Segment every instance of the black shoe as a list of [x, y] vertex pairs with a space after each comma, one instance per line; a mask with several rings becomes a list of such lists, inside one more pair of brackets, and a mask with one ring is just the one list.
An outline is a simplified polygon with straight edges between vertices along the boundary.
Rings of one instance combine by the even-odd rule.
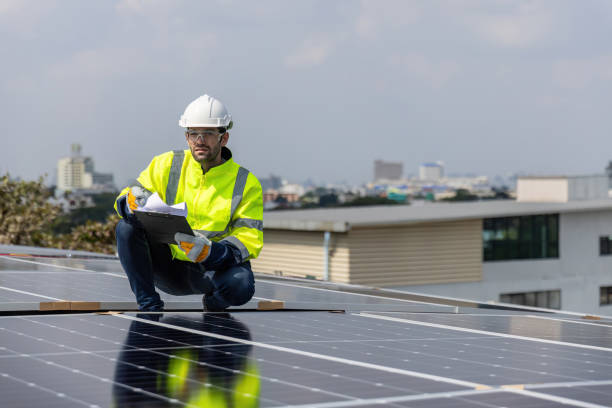
[[202, 299], [203, 311], [206, 312], [223, 312], [227, 309], [225, 308], [219, 308], [212, 305], [206, 300], [209, 299], [207, 295], [203, 295]]
[[138, 313], [136, 316], [136, 317], [147, 320], [154, 321], [159, 321], [163, 315], [162, 313]]

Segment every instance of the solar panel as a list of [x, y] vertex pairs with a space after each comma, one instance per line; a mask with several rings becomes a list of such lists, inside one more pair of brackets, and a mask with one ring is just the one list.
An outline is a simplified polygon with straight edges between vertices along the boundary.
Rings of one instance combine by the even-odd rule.
[[[117, 260], [97, 259], [52, 258], [0, 256], [0, 311], [15, 310], [14, 302], [20, 302], [19, 308], [23, 307], [22, 302], [29, 302], [30, 309], [37, 309], [40, 301], [58, 301], [62, 300], [100, 302], [103, 309], [136, 309], [136, 303], [120, 265]], [[255, 300], [240, 308], [253, 308], [259, 300], [284, 299], [287, 308], [304, 309], [381, 310], [426, 311], [447, 311], [453, 309], [449, 306], [347, 293], [299, 285], [289, 279], [282, 282], [257, 279]], [[201, 295], [181, 296], [173, 296], [161, 293], [169, 309], [177, 309], [201, 308]]]
[[[153, 315], [127, 311], [106, 312], [108, 308], [129, 309], [136, 306], [117, 259], [103, 259], [0, 256], [0, 380], [0, 394], [6, 406], [114, 406], [343, 407], [374, 406], [418, 407], [549, 407], [568, 406], [591, 407], [610, 406], [612, 391], [612, 319], [586, 320], [577, 315], [491, 308], [490, 304], [468, 307], [466, 303], [428, 297], [413, 297], [388, 291], [283, 278], [257, 277], [255, 300], [228, 313], [204, 313], [197, 311], [172, 311], [180, 308], [198, 310], [200, 296], [165, 297], [170, 310]], [[98, 302], [98, 312], [40, 313], [37, 306], [44, 301]], [[254, 312], [260, 300], [284, 300], [282, 310]]]

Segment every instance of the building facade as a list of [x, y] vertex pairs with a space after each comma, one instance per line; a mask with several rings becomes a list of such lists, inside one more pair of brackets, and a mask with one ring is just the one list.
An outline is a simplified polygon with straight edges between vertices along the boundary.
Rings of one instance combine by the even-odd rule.
[[608, 175], [600, 175], [572, 176], [535, 176], [519, 177], [517, 181], [517, 200], [524, 202], [564, 202], [580, 200], [592, 200], [608, 198], [609, 194], [609, 182]]
[[376, 160], [374, 163], [374, 180], [398, 180], [402, 179], [403, 175], [403, 163], [399, 162], [388, 162], [381, 160]]
[[[410, 286], [401, 286], [400, 289], [424, 293], [480, 300], [522, 304], [539, 307], [612, 315], [612, 286], [612, 247], [608, 246], [612, 238], [612, 210], [553, 214], [521, 217], [534, 224], [541, 223], [532, 230], [541, 234], [522, 241], [518, 236], [516, 240], [509, 237], [504, 241], [512, 243], [494, 253], [492, 242], [483, 238], [482, 278], [469, 284], [463, 283]], [[506, 217], [483, 220], [484, 225], [499, 222], [520, 222], [519, 217]], [[495, 231], [483, 228], [483, 235]], [[503, 240], [498, 240], [498, 247], [504, 247]]]
[[252, 262], [256, 272], [325, 279], [337, 282], [398, 289], [405, 291], [483, 301], [510, 303], [607, 315], [612, 315], [612, 199], [582, 202], [554, 203], [485, 202], [461, 204], [430, 204], [419, 208], [410, 206], [374, 207], [367, 209], [307, 210], [264, 214], [266, 244], [259, 258]]
[[62, 191], [79, 191], [88, 190], [101, 192], [110, 191], [115, 191], [116, 187], [114, 186], [113, 175], [109, 173], [99, 173], [95, 172], [93, 158], [82, 156], [80, 144], [71, 144], [71, 156], [59, 159], [57, 166], [57, 190]]
[[67, 157], [58, 160], [57, 171], [58, 169], [57, 180], [57, 189], [65, 191], [80, 189], [88, 189], [92, 187], [93, 183], [93, 174], [85, 171], [85, 164], [83, 159], [78, 157]]
[[424, 163], [419, 166], [419, 179], [425, 181], [438, 181], [444, 177], [444, 168], [442, 163], [438, 162], [436, 163]]

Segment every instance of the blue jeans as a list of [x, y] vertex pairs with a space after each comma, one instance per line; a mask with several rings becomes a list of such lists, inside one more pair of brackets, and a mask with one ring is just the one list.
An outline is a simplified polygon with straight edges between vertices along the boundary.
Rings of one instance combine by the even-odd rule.
[[234, 265], [224, 270], [208, 271], [200, 264], [173, 259], [168, 245], [149, 241], [143, 228], [135, 222], [127, 222], [121, 218], [116, 228], [116, 239], [119, 258], [141, 311], [163, 311], [164, 303], [156, 291], [155, 287], [171, 295], [205, 294], [207, 307], [211, 310], [222, 310], [228, 307], [241, 305], [249, 301], [254, 293], [254, 277], [251, 269], [250, 262]]

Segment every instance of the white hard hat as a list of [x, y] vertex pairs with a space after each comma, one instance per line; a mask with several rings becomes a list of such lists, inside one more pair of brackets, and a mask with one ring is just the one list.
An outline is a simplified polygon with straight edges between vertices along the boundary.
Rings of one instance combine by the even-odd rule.
[[228, 129], [232, 128], [232, 118], [224, 104], [214, 97], [204, 94], [189, 104], [186, 108], [179, 121], [179, 126], [184, 128], [195, 127], [224, 127]]

